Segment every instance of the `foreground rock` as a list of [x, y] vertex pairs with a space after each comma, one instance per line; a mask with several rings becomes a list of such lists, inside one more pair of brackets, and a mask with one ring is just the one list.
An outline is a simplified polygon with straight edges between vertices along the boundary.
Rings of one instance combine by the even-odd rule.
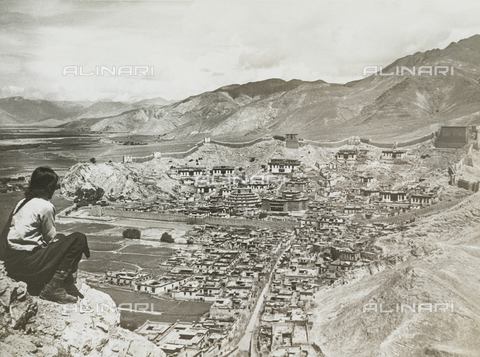
[[113, 300], [106, 294], [90, 288], [84, 283], [81, 290], [86, 297], [76, 304], [61, 305], [30, 296], [26, 291], [26, 285], [21, 282], [14, 282], [5, 275], [3, 263], [0, 263], [0, 357], [11, 357], [38, 356], [44, 357], [77, 356], [109, 356], [161, 357], [165, 356], [164, 352], [146, 339], [129, 331], [119, 327], [120, 315], [116, 309]]

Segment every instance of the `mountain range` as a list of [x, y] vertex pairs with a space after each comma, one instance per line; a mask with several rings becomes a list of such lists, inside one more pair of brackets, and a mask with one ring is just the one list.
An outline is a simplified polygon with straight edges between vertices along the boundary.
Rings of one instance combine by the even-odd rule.
[[[145, 134], [173, 135], [178, 138], [211, 136], [216, 137], [256, 136], [270, 134], [298, 133], [302, 137], [315, 140], [324, 139], [336, 140], [353, 134], [375, 138], [388, 137], [412, 137], [426, 134], [437, 129], [439, 125], [480, 125], [480, 34], [449, 45], [444, 50], [436, 49], [416, 53], [399, 59], [381, 70], [383, 74], [394, 73], [397, 68], [409, 68], [399, 75], [387, 75], [373, 74], [363, 79], [343, 84], [328, 83], [321, 80], [311, 82], [296, 80], [269, 79], [245, 84], [233, 84], [171, 103], [161, 98], [149, 99], [134, 103], [112, 102], [53, 102], [42, 100], [30, 100], [18, 97], [0, 99], [0, 124], [42, 124], [60, 126], [71, 130], [85, 129], [103, 132], [127, 132]], [[448, 74], [419, 74], [417, 70], [421, 67], [449, 66]]]

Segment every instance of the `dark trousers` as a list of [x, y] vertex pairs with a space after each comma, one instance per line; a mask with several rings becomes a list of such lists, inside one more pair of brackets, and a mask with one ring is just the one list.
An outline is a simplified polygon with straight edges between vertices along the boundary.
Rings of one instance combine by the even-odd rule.
[[81, 260], [83, 253], [88, 258], [90, 254], [86, 237], [84, 234], [76, 232], [66, 236], [62, 234], [57, 235], [58, 240], [44, 247], [39, 247], [31, 251], [24, 251], [9, 249], [5, 261], [5, 267], [10, 277], [14, 279], [26, 282], [32, 295], [39, 292], [45, 284], [49, 282], [57, 270], [69, 271], [73, 273], [77, 270], [79, 261]]

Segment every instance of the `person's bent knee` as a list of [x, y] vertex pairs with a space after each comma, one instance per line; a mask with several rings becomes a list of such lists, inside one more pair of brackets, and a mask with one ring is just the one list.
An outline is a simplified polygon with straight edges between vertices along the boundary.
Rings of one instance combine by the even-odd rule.
[[71, 234], [76, 237], [77, 238], [78, 238], [86, 240], [86, 235], [80, 232], [75, 232]]
[[79, 232], [75, 232], [70, 235], [74, 238], [74, 245], [76, 250], [80, 252], [83, 252], [88, 259], [90, 256], [90, 251], [88, 245], [87, 238], [85, 234]]
[[84, 246], [87, 245], [87, 238], [85, 234], [79, 232], [74, 232], [76, 233], [72, 233], [70, 236], [74, 237], [76, 243]]

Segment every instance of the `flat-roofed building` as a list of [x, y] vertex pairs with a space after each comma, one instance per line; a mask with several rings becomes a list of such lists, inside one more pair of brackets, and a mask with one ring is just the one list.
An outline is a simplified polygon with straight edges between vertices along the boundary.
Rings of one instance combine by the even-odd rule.
[[300, 179], [293, 179], [285, 183], [285, 186], [287, 190], [300, 191], [305, 191], [307, 184], [308, 183], [304, 180]]
[[407, 198], [407, 193], [404, 191], [383, 191], [381, 192], [380, 193], [380, 197], [382, 202], [401, 202], [406, 200]]
[[405, 150], [382, 150], [381, 160], [386, 160], [403, 159], [406, 157], [407, 153], [407, 151]]
[[344, 213], [347, 214], [357, 214], [362, 212], [363, 210], [364, 209], [360, 206], [345, 206], [344, 209]]
[[438, 135], [435, 141], [435, 147], [440, 148], [460, 148], [464, 146], [468, 143], [470, 139], [477, 140], [477, 130], [476, 126], [442, 126]]
[[360, 188], [360, 194], [363, 196], [379, 196], [380, 194], [380, 190], [375, 188]]
[[331, 247], [331, 251], [332, 259], [335, 260], [339, 259], [342, 261], [348, 261], [355, 262], [360, 260], [361, 258], [361, 251], [359, 250], [353, 250], [349, 248], [343, 247]]
[[269, 211], [285, 212], [292, 211], [301, 211], [308, 210], [308, 205], [309, 199], [301, 194], [299, 191], [283, 191], [281, 197], [271, 198], [266, 198], [262, 200], [262, 210]]
[[145, 337], [149, 340], [151, 341], [157, 338], [165, 333], [173, 324], [164, 322], [152, 321], [147, 320], [147, 321], [135, 330], [135, 334], [136, 333]]
[[357, 156], [358, 154], [357, 150], [343, 149], [342, 149], [338, 151], [335, 156], [336, 160], [340, 162], [354, 162], [357, 160]]
[[134, 289], [135, 291], [151, 293], [152, 294], [157, 294], [166, 293], [178, 288], [183, 284], [187, 282], [191, 278], [179, 279], [175, 279], [164, 277], [160, 278], [147, 280], [136, 282], [134, 285]]
[[299, 147], [299, 143], [298, 134], [286, 134], [285, 136], [286, 148], [291, 148], [298, 149]]
[[197, 188], [197, 192], [198, 194], [202, 194], [211, 193], [216, 191], [216, 187], [213, 185], [206, 185], [202, 186], [198, 186]]
[[205, 171], [205, 167], [199, 167], [201, 166], [197, 167], [179, 167], [176, 169], [178, 174], [183, 177], [195, 176], [199, 176], [203, 175]]
[[301, 164], [299, 160], [293, 159], [271, 159], [269, 163], [268, 162], [269, 171], [275, 174], [286, 174], [294, 172], [297, 167]]
[[421, 193], [410, 194], [410, 203], [417, 205], [425, 206], [426, 205], [430, 205], [436, 202], [437, 201], [437, 197], [435, 194]]
[[212, 174], [216, 176], [217, 175], [232, 175], [234, 172], [235, 168], [232, 166], [227, 166], [221, 165], [223, 166], [214, 166], [212, 170]]
[[176, 322], [164, 333], [153, 340], [154, 343], [158, 346], [169, 356], [177, 356], [184, 353], [185, 356], [193, 356], [200, 352], [203, 347], [205, 347], [208, 341], [209, 329], [205, 328], [200, 324], [184, 322]]
[[375, 181], [373, 180], [375, 180], [373, 176], [366, 175], [362, 175], [361, 177], [360, 175], [360, 182], [363, 183], [370, 183]]
[[215, 318], [235, 317], [236, 310], [233, 307], [233, 303], [231, 299], [229, 298], [217, 298], [210, 308], [210, 317]]
[[136, 272], [132, 271], [116, 271], [114, 272], [110, 271], [106, 273], [106, 279], [109, 283], [122, 286], [134, 286], [135, 282], [143, 281], [149, 278], [150, 276], [149, 274]]

